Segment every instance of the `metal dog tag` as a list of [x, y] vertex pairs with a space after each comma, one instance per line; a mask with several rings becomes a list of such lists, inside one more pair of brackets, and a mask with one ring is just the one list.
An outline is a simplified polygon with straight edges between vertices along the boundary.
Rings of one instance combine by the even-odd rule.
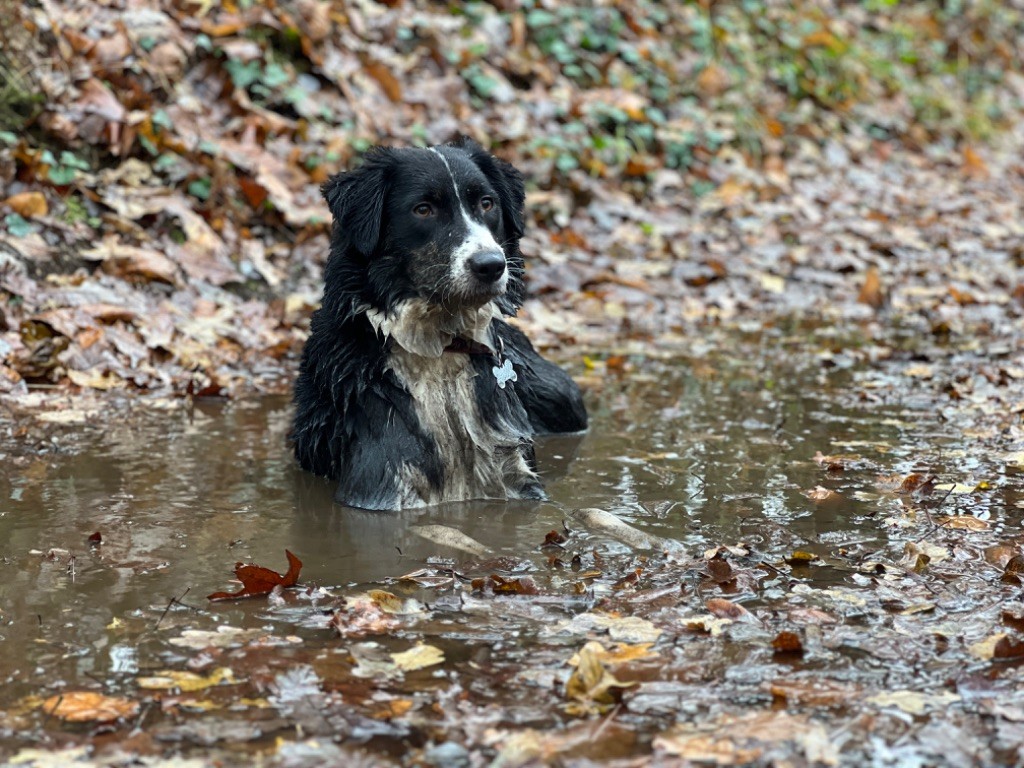
[[500, 388], [504, 389], [508, 382], [516, 382], [518, 379], [517, 373], [513, 369], [511, 361], [506, 358], [500, 367], [496, 366], [492, 366], [492, 372]]

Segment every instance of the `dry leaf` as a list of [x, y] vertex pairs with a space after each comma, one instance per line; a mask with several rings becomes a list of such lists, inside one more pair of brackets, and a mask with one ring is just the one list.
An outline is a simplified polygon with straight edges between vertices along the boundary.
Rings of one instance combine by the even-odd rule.
[[48, 204], [44, 195], [41, 192], [33, 191], [12, 195], [3, 202], [16, 213], [27, 219], [46, 216], [48, 212]]

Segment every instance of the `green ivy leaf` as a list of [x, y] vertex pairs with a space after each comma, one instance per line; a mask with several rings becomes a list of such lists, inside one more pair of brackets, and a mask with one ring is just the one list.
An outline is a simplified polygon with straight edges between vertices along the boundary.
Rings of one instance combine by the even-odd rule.
[[210, 197], [212, 186], [212, 180], [208, 178], [191, 181], [187, 188], [188, 193], [202, 201], [206, 201]]
[[19, 238], [24, 237], [34, 232], [38, 229], [35, 225], [25, 219], [17, 213], [11, 213], [6, 216], [4, 221], [8, 232], [11, 236]]

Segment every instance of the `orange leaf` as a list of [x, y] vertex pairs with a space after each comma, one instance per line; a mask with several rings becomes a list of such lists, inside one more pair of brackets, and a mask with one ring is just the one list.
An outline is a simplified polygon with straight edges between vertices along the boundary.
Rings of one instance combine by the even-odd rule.
[[261, 185], [252, 178], [245, 176], [241, 176], [238, 180], [239, 185], [249, 205], [254, 209], [259, 210], [268, 197], [268, 191]]
[[242, 589], [235, 593], [217, 592], [209, 595], [208, 599], [214, 601], [235, 599], [268, 595], [276, 586], [287, 587], [293, 586], [297, 583], [302, 564], [300, 560], [287, 549], [285, 553], [289, 563], [289, 568], [286, 574], [282, 575], [267, 568], [251, 564], [236, 563], [235, 574], [242, 583]]
[[397, 103], [401, 102], [402, 98], [402, 87], [400, 82], [386, 65], [381, 62], [373, 60], [368, 60], [364, 62], [364, 69], [372, 78], [378, 82], [390, 101]]
[[48, 204], [43, 194], [37, 191], [32, 191], [13, 195], [5, 200], [5, 204], [18, 214], [25, 218], [32, 218], [41, 216], [45, 216], [48, 212]]
[[137, 702], [122, 698], [107, 696], [96, 692], [76, 691], [52, 696], [43, 702], [42, 709], [49, 716], [54, 716], [70, 722], [110, 722], [118, 719], [131, 717], [138, 713], [139, 706]]
[[966, 176], [973, 178], [987, 178], [989, 175], [989, 171], [985, 162], [980, 155], [980, 154], [970, 147], [965, 147], [963, 151], [963, 158], [961, 168], [962, 173]]
[[878, 268], [872, 265], [869, 269], [865, 277], [865, 281], [858, 296], [858, 303], [866, 304], [876, 309], [882, 306], [884, 299]]

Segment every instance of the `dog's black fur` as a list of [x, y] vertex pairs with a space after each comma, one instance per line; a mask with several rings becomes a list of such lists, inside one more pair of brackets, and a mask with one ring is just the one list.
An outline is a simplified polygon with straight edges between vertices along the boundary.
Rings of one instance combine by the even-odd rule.
[[[520, 172], [467, 139], [456, 144], [424, 149], [378, 148], [367, 153], [363, 166], [330, 179], [322, 189], [335, 220], [322, 306], [313, 317], [295, 391], [296, 415], [292, 434], [297, 459], [304, 469], [337, 480], [336, 501], [353, 507], [384, 510], [477, 498], [544, 498], [534, 470], [532, 435], [585, 430], [586, 414], [578, 387], [564, 371], [540, 357], [524, 334], [499, 318], [514, 315], [524, 299], [523, 258], [518, 247], [523, 231], [524, 186]], [[518, 379], [500, 387], [501, 368], [509, 360]]]

